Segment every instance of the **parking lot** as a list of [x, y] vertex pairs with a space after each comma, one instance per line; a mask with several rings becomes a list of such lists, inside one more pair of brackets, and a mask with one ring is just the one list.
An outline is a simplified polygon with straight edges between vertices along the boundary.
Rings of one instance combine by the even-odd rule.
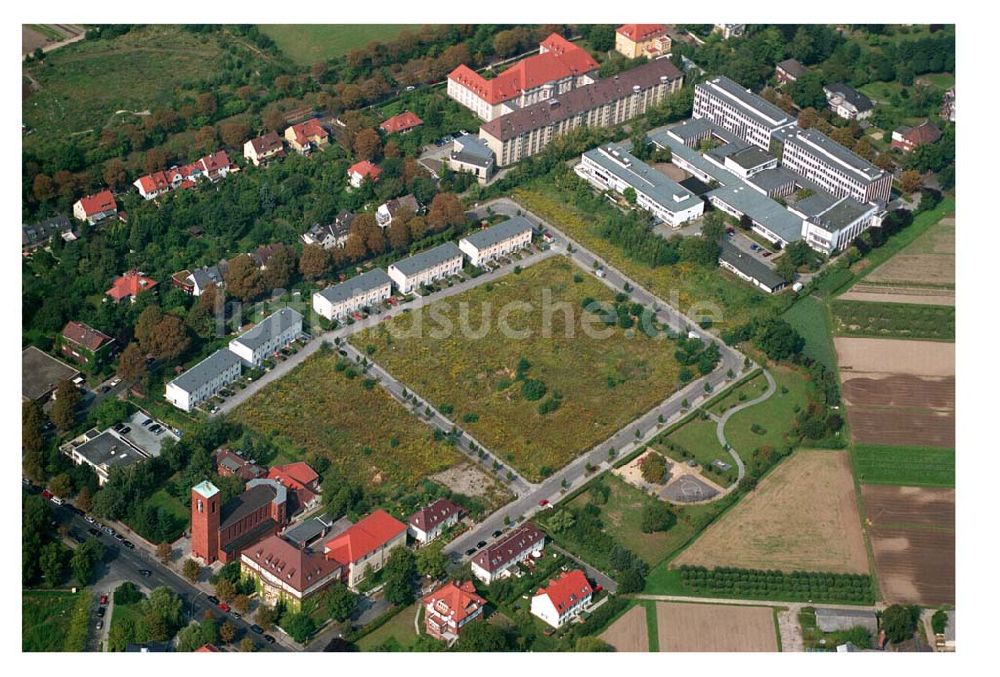
[[179, 438], [166, 424], [156, 420], [142, 410], [138, 410], [130, 418], [123, 422], [124, 426], [117, 432], [127, 440], [154, 457], [159, 456], [163, 442], [168, 439], [178, 440]]

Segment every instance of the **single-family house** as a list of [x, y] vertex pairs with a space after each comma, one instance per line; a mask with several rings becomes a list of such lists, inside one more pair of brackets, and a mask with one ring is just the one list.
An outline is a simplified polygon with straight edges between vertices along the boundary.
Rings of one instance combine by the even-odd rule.
[[241, 376], [242, 362], [238, 355], [228, 349], [219, 349], [181, 374], [167, 384], [165, 390], [165, 399], [176, 407], [184, 411], [191, 411], [202, 402], [212, 397]]
[[120, 302], [127, 299], [134, 303], [137, 296], [141, 293], [150, 291], [156, 287], [157, 282], [140, 271], [134, 270], [130, 270], [121, 276], [115, 279], [111, 287], [105, 293], [113, 302]]
[[510, 568], [530, 557], [540, 557], [545, 545], [545, 534], [532, 523], [528, 522], [516, 528], [500, 540], [483, 548], [472, 558], [471, 567], [473, 575], [484, 583], [489, 584], [495, 580], [508, 576]]
[[360, 188], [364, 181], [367, 179], [374, 183], [378, 181], [381, 171], [379, 167], [367, 160], [363, 160], [356, 163], [349, 168], [347, 172], [350, 185], [355, 188]]
[[218, 289], [224, 288], [224, 277], [218, 266], [204, 266], [190, 273], [189, 279], [191, 286], [191, 295], [198, 297], [210, 286], [214, 286]]
[[387, 119], [378, 126], [385, 134], [400, 133], [405, 133], [423, 124], [423, 121], [414, 113], [410, 111], [405, 111]]
[[780, 84], [786, 84], [794, 82], [801, 77], [808, 73], [808, 69], [795, 59], [790, 58], [777, 63], [775, 70], [775, 77]]
[[331, 224], [315, 224], [300, 237], [304, 244], [317, 244], [328, 250], [337, 247], [344, 247], [350, 234], [350, 226], [356, 215], [345, 211], [338, 215]]
[[141, 197], [147, 200], [152, 200], [172, 190], [174, 187], [164, 171], [158, 171], [143, 176], [135, 180], [133, 184], [137, 189]]
[[722, 23], [715, 23], [712, 31], [721, 35], [722, 39], [727, 40], [734, 37], [741, 37], [744, 35], [746, 28], [746, 24]]
[[73, 242], [79, 237], [73, 225], [65, 215], [60, 215], [32, 224], [22, 224], [22, 254], [28, 254], [39, 248], [47, 246], [53, 238], [59, 237], [66, 242]]
[[238, 477], [245, 482], [267, 476], [267, 470], [257, 464], [251, 459], [245, 457], [239, 453], [226, 448], [219, 448], [214, 453], [216, 471], [221, 477], [232, 476]]
[[376, 212], [376, 224], [383, 229], [391, 225], [392, 221], [396, 214], [402, 209], [407, 209], [413, 214], [417, 213], [421, 210], [421, 206], [413, 194], [408, 194], [399, 198], [393, 198], [382, 204], [378, 208]]
[[284, 145], [282, 140], [275, 131], [271, 131], [261, 136], [246, 141], [244, 145], [243, 156], [255, 166], [259, 166], [266, 163], [272, 159], [279, 158], [284, 156]]
[[362, 309], [381, 303], [391, 296], [391, 279], [383, 269], [375, 268], [360, 275], [314, 293], [312, 303], [314, 311], [328, 320], [339, 320]]
[[539, 589], [531, 599], [531, 613], [554, 628], [559, 628], [586, 609], [591, 601], [593, 590], [583, 571], [579, 570], [570, 570], [563, 573], [554, 580], [550, 580], [548, 586]]
[[483, 618], [486, 600], [477, 594], [472, 580], [459, 583], [450, 581], [423, 598], [425, 625], [425, 629], [428, 635], [437, 639], [446, 641], [450, 644], [458, 639], [463, 628], [468, 624]]
[[468, 256], [471, 263], [476, 266], [481, 266], [486, 263], [516, 251], [530, 246], [533, 230], [532, 223], [525, 218], [518, 215], [499, 224], [477, 231], [459, 241], [459, 249]]
[[114, 339], [100, 331], [81, 322], [71, 321], [66, 324], [57, 341], [61, 352], [64, 356], [80, 364], [93, 368], [105, 363], [109, 357]]
[[875, 104], [870, 98], [853, 88], [843, 83], [835, 83], [824, 87], [829, 109], [842, 118], [850, 120], [862, 120], [870, 117], [874, 109]]
[[377, 572], [383, 567], [393, 549], [405, 546], [406, 536], [406, 526], [381, 509], [378, 509], [326, 542], [324, 550], [326, 557], [340, 563], [344, 568], [342, 578], [353, 591], [371, 573]]
[[458, 274], [462, 269], [463, 253], [452, 241], [446, 243], [391, 264], [388, 269], [388, 274], [401, 293], [407, 294], [419, 287], [450, 276]]
[[290, 515], [295, 514], [302, 510], [308, 510], [318, 505], [320, 496], [319, 475], [307, 463], [299, 461], [283, 465], [273, 466], [269, 469], [267, 477], [280, 483], [288, 489], [291, 498], [289, 510]]
[[303, 316], [299, 312], [286, 307], [275, 312], [230, 342], [229, 349], [249, 367], [256, 368], [260, 367], [265, 359], [294, 341], [302, 331]]
[[110, 218], [116, 217], [118, 213], [117, 204], [111, 190], [104, 190], [97, 193], [83, 197], [74, 204], [73, 213], [75, 218], [93, 225]]
[[285, 128], [284, 137], [290, 147], [297, 152], [304, 155], [308, 154], [314, 149], [325, 147], [329, 142], [329, 133], [316, 118]]
[[942, 134], [939, 128], [929, 121], [926, 121], [914, 127], [901, 127], [893, 131], [891, 139], [891, 147], [898, 149], [905, 153], [910, 153], [921, 145], [934, 143], [940, 139]]
[[461, 507], [447, 499], [441, 498], [413, 513], [407, 520], [407, 534], [421, 544], [425, 544], [434, 540], [446, 529], [456, 524], [460, 518], [462, 513]]
[[627, 58], [634, 59], [643, 56], [649, 58], [654, 58], [670, 52], [672, 42], [667, 33], [667, 27], [662, 24], [626, 24], [616, 28], [615, 50]]

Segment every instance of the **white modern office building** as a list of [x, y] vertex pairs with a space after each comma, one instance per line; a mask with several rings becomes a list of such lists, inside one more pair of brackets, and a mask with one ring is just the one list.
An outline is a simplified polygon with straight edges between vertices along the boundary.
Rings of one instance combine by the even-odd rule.
[[693, 117], [707, 119], [741, 139], [764, 150], [769, 150], [772, 135], [778, 130], [794, 125], [796, 121], [794, 117], [728, 78], [724, 76], [718, 76], [696, 86], [693, 107]]
[[839, 198], [818, 194], [804, 199], [789, 208], [802, 218], [802, 236], [812, 248], [827, 254], [846, 248], [852, 241], [868, 229], [881, 223], [879, 208], [872, 204], [864, 204], [849, 196]]
[[814, 182], [836, 197], [850, 196], [863, 203], [877, 202], [886, 203], [891, 196], [892, 175], [874, 165], [815, 129], [802, 130], [796, 126], [780, 134], [778, 138], [781, 142], [781, 162], [782, 166]]

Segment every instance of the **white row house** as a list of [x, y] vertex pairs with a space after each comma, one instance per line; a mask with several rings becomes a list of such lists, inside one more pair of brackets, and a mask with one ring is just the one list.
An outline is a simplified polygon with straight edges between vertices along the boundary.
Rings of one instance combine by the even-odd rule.
[[509, 569], [530, 557], [540, 557], [545, 545], [545, 534], [529, 522], [517, 528], [504, 538], [484, 548], [473, 557], [471, 564], [472, 573], [478, 579], [487, 584], [509, 575]]
[[302, 332], [303, 315], [292, 309], [286, 307], [277, 311], [229, 343], [229, 349], [241, 359], [248, 366], [258, 368], [266, 358], [288, 345]]
[[383, 269], [377, 268], [313, 294], [312, 300], [313, 310], [328, 320], [338, 320], [366, 307], [381, 303], [391, 296], [391, 280]]
[[549, 585], [538, 590], [531, 600], [531, 613], [552, 627], [557, 629], [579, 615], [589, 607], [594, 591], [582, 570], [571, 570], [563, 573], [558, 578], [549, 581]]
[[459, 243], [459, 249], [468, 256], [473, 265], [478, 266], [529, 246], [532, 238], [533, 226], [526, 218], [520, 216], [511, 218], [497, 225], [481, 230], [462, 239]]
[[240, 358], [230, 350], [220, 349], [195, 365], [167, 384], [164, 397], [176, 407], [185, 411], [191, 411], [200, 403], [212, 397], [228, 385], [240, 377], [242, 366]]
[[423, 285], [457, 274], [462, 270], [463, 262], [463, 253], [452, 241], [446, 243], [391, 264], [388, 269], [388, 274], [401, 293], [406, 294]]

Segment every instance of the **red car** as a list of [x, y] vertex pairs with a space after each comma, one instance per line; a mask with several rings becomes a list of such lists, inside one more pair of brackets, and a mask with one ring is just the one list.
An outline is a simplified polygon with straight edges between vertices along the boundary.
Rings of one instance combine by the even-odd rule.
[[389, 297], [387, 300], [388, 303], [393, 306], [397, 305], [398, 301], [395, 297]]
[[546, 499], [541, 499], [538, 503], [539, 506], [544, 507], [548, 505], [550, 500]]
[[108, 595], [106, 594], [101, 594], [99, 600], [100, 605], [104, 605], [108, 604]]
[[42, 491], [41, 496], [46, 499], [48, 499], [52, 498], [53, 494], [49, 491], [46, 489]]
[[220, 602], [217, 606], [222, 611], [227, 613], [231, 610], [230, 609], [229, 605], [224, 602]]
[[771, 256], [772, 254], [772, 252], [768, 251], [766, 251], [761, 255], [766, 258]]
[[599, 584], [596, 584], [593, 588], [593, 592], [595, 593], [599, 593], [603, 590], [603, 586]]

